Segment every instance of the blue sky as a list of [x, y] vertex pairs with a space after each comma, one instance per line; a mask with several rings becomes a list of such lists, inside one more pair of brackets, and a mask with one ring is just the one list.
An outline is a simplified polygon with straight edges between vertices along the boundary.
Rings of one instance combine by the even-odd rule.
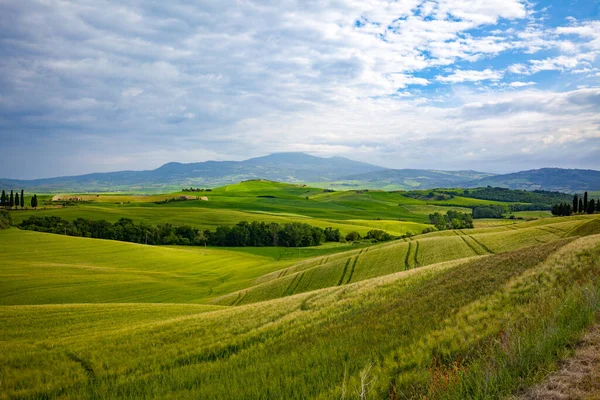
[[132, 169], [152, 169], [171, 161], [238, 160], [281, 151], [302, 151], [321, 156], [337, 155], [394, 168], [469, 169], [504, 172], [550, 166], [600, 169], [600, 1], [436, 0], [225, 1], [115, 1], [93, 0], [66, 1], [0, 0], [0, 103], [1, 177], [32, 178]]

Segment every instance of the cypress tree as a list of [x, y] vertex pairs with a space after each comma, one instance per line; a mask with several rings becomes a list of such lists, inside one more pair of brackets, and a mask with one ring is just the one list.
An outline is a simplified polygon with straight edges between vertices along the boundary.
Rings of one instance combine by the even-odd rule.
[[584, 211], [583, 203], [583, 199], [580, 198], [579, 201], [578, 210], [580, 213]]
[[573, 200], [573, 212], [576, 213], [578, 212], [578, 204], [579, 200], [577, 195], [575, 193]]
[[5, 206], [6, 204], [6, 195], [5, 190], [2, 190], [2, 193], [0, 199], [0, 206]]
[[32, 208], [36, 208], [37, 206], [37, 196], [35, 193], [31, 199], [31, 206]]
[[588, 208], [588, 195], [587, 191], [585, 192], [584, 193], [583, 208], [582, 212], [587, 212]]
[[599, 212], [600, 212], [600, 199], [597, 199], [596, 206], [596, 211]]
[[20, 207], [23, 208], [24, 208], [24, 191], [22, 188], [21, 192], [20, 203]]
[[14, 195], [12, 190], [11, 190], [9, 202], [9, 206], [12, 208], [14, 205]]
[[589, 214], [593, 214], [595, 211], [595, 203], [593, 199], [590, 199], [589, 203], [588, 204], [588, 208], [587, 206], [586, 212]]
[[15, 194], [15, 205], [18, 209], [19, 203], [20, 205], [20, 200], [18, 192], [16, 193]]

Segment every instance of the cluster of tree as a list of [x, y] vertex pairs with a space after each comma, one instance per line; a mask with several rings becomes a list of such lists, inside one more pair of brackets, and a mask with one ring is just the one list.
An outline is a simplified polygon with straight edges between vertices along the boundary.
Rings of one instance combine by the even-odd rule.
[[411, 191], [403, 193], [403, 196], [415, 199], [427, 201], [441, 201], [450, 200], [454, 198], [454, 193], [441, 191], [440, 192], [432, 191], [424, 191]]
[[595, 200], [593, 199], [588, 199], [588, 194], [586, 190], [582, 198], [579, 198], [578, 195], [574, 195], [572, 202], [572, 209], [573, 213], [585, 213], [592, 214], [596, 212], [600, 212], [600, 199]]
[[19, 226], [23, 229], [74, 236], [96, 238], [157, 245], [198, 245], [227, 246], [270, 246], [303, 247], [319, 245], [326, 241], [340, 241], [340, 233], [338, 229], [328, 228], [324, 229], [301, 223], [289, 223], [281, 225], [274, 223], [269, 224], [255, 221], [250, 223], [243, 221], [231, 227], [227, 226], [220, 226], [213, 232], [206, 230], [201, 230], [188, 226], [174, 226], [170, 224], [150, 225], [143, 222], [137, 223], [128, 218], [122, 218], [114, 224], [104, 220], [90, 220], [79, 218], [73, 221], [68, 221], [56, 216], [46, 217], [39, 217], [33, 216], [23, 221]]
[[504, 206], [500, 205], [489, 205], [485, 206], [479, 206], [473, 207], [472, 212], [472, 219], [491, 218], [496, 218], [500, 219], [508, 212], [508, 208]]
[[[22, 210], [25, 206], [25, 201], [24, 190], [21, 190], [19, 196], [19, 192], [10, 191], [10, 194], [7, 194], [5, 190], [2, 190], [0, 197], [0, 207], [11, 208], [20, 207]], [[37, 195], [34, 195], [31, 199], [31, 207], [36, 208], [38, 205]]]
[[441, 214], [438, 212], [428, 215], [431, 222], [438, 230], [453, 229], [460, 229], [473, 228], [473, 218], [471, 214], [467, 213], [458, 212], [453, 210], [448, 210], [446, 214]]
[[489, 186], [484, 188], [468, 189], [463, 190], [462, 196], [472, 198], [495, 201], [528, 203], [542, 205], [548, 209], [554, 204], [562, 202], [568, 202], [570, 199], [570, 195], [564, 193], [540, 190], [531, 191], [521, 190], [515, 190], [506, 188], [494, 187]]
[[24, 191], [21, 189], [20, 196], [18, 191], [14, 193], [12, 189], [9, 196], [3, 189], [0, 199], [0, 206], [7, 208], [19, 207], [24, 208], [25, 206], [25, 202]]
[[[208, 244], [218, 246], [270, 246], [301, 247], [316, 246], [321, 244], [327, 240], [327, 236], [323, 229], [306, 224], [297, 222], [280, 225], [275, 223], [267, 224], [263, 222], [254, 222], [250, 223], [243, 221], [231, 227], [227, 226], [219, 226], [214, 233], [205, 231], [206, 239]], [[339, 231], [330, 229], [328, 232], [329, 238], [333, 238], [337, 237], [339, 242]]]
[[11, 225], [12, 221], [10, 214], [8, 212], [4, 210], [0, 210], [0, 229], [5, 229], [9, 227]]
[[211, 189], [195, 188], [191, 187], [189, 188], [184, 188], [183, 187], [182, 192], [202, 192], [206, 191], [209, 192], [213, 190]]
[[570, 204], [566, 202], [562, 202], [564, 203], [559, 203], [554, 205], [551, 210], [552, 214], [556, 216], [569, 216], [572, 214], [573, 210], [571, 204]]

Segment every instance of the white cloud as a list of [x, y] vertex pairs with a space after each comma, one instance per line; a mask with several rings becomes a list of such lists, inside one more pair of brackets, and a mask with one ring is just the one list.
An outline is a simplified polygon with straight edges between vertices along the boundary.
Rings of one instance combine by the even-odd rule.
[[518, 88], [523, 87], [536, 85], [536, 82], [531, 82], [533, 81], [527, 82], [523, 82], [515, 81], [517, 82], [512, 82], [508, 85], [511, 87]]
[[469, 70], [456, 70], [453, 74], [446, 76], [437, 76], [436, 79], [437, 81], [448, 83], [475, 82], [487, 80], [491, 80], [495, 81], [500, 80], [503, 76], [503, 72], [489, 69], [486, 69], [481, 71]]
[[[340, 153], [392, 163], [417, 163], [440, 142], [447, 146], [463, 146], [453, 154], [481, 149], [503, 149], [505, 136], [514, 142], [523, 131], [539, 142], [542, 128], [587, 132], [583, 140], [594, 139], [588, 108], [595, 98], [582, 96], [579, 108], [567, 102], [571, 115], [563, 115], [548, 99], [560, 100], [534, 73], [549, 70], [579, 73], [573, 86], [566, 76], [557, 90], [563, 92], [579, 85], [595, 86], [598, 49], [598, 21], [565, 20], [565, 27], [551, 28], [533, 14], [534, 4], [519, 0], [425, 0], [385, 1], [338, 0], [331, 2], [293, 0], [276, 4], [267, 1], [173, 2], [146, 3], [85, 0], [74, 2], [50, 2], [39, 0], [1, 2], [2, 56], [0, 60], [0, 133], [6, 146], [17, 146], [14, 132], [29, 135], [43, 157], [51, 142], [57, 155], [92, 148], [114, 155], [123, 168], [149, 168], [171, 160], [196, 161], [198, 157], [238, 159], [271, 151], [302, 149], [328, 154]], [[525, 82], [505, 82], [512, 74], [529, 75]], [[9, 157], [2, 158], [0, 167], [7, 172], [15, 164]], [[504, 116], [507, 125], [486, 111], [492, 109]], [[536, 99], [525, 105], [517, 100], [525, 94]], [[507, 92], [516, 97], [494, 104]], [[101, 163], [89, 166], [88, 172], [104, 167]], [[451, 166], [449, 158], [434, 161]], [[516, 58], [507, 68], [507, 57]], [[537, 82], [536, 91], [527, 89]], [[506, 56], [496, 63], [496, 55]], [[472, 90], [480, 82], [480, 92]], [[517, 92], [506, 88], [523, 88]]]

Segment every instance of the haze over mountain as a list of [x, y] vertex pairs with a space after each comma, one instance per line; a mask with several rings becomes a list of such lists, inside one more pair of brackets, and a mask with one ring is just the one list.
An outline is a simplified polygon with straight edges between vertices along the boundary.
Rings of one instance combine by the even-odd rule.
[[345, 174], [358, 174], [384, 170], [384, 168], [340, 157], [323, 158], [301, 153], [276, 153], [267, 156], [249, 159], [244, 161], [210, 161], [186, 164], [175, 162], [168, 163], [154, 170], [142, 171], [125, 171], [105, 173], [96, 173], [77, 176], [51, 178], [32, 180], [20, 180], [0, 179], [0, 184], [4, 187], [12, 186], [47, 191], [95, 191], [154, 189], [158, 190], [170, 187], [215, 187], [251, 179], [264, 179], [289, 182], [310, 182], [331, 181]]
[[410, 169], [389, 169], [340, 157], [325, 158], [297, 152], [275, 154], [241, 161], [210, 161], [194, 163], [170, 162], [154, 170], [138, 171], [123, 171], [31, 180], [0, 179], [0, 188], [33, 190], [43, 192], [72, 191], [78, 192], [109, 191], [168, 191], [190, 186], [203, 188], [216, 187], [251, 179], [263, 179], [286, 182], [307, 183], [316, 186], [340, 189], [377, 189], [396, 190], [429, 189], [433, 188], [494, 186], [530, 190], [542, 189], [569, 192], [588, 190], [600, 190], [600, 171], [589, 170], [547, 168], [500, 175], [476, 171], [453, 171]]

